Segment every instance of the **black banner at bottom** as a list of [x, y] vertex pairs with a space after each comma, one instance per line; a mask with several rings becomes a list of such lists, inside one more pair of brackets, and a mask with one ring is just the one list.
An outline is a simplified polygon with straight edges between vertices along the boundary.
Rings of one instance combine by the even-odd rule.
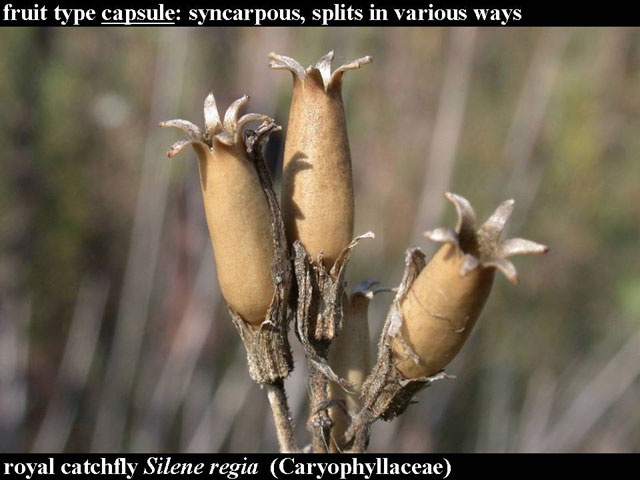
[[351, 480], [424, 478], [435, 479], [513, 478], [525, 472], [537, 475], [568, 475], [581, 478], [617, 478], [618, 473], [624, 475], [637, 470], [638, 456], [622, 454], [376, 454], [342, 455], [268, 454], [16, 454], [1, 454], [0, 478], [31, 480], [53, 478], [112, 479], [209, 478], [235, 480], [240, 479], [274, 479], [278, 480], [305, 478], [311, 480]]

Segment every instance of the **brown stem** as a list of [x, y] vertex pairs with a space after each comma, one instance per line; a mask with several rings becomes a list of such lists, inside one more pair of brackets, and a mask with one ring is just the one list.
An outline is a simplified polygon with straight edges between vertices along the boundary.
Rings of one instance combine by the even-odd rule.
[[308, 428], [312, 437], [312, 447], [314, 453], [327, 453], [329, 448], [331, 432], [333, 426], [333, 422], [329, 416], [327, 408], [328, 400], [328, 380], [326, 376], [310, 362], [309, 369], [311, 394], [310, 399], [310, 415], [308, 423]]
[[351, 453], [364, 453], [368, 448], [371, 430], [371, 426], [375, 420], [375, 418], [367, 408], [363, 408], [352, 420], [351, 425], [345, 434], [348, 443], [353, 439], [352, 445], [348, 452]]
[[266, 389], [273, 415], [279, 444], [281, 453], [293, 453], [299, 451], [294, 438], [292, 421], [285, 390], [284, 385], [282, 380], [278, 380], [274, 382], [265, 384]]

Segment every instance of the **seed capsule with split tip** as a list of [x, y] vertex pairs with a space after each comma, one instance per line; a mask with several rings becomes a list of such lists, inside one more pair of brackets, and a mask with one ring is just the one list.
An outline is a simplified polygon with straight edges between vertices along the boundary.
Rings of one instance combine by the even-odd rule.
[[353, 239], [354, 203], [351, 161], [341, 89], [343, 72], [371, 62], [371, 57], [364, 57], [342, 66], [331, 73], [332, 52], [330, 52], [306, 70], [292, 58], [270, 53], [270, 68], [290, 70], [293, 74], [293, 92], [285, 144], [282, 186], [282, 206], [284, 223], [290, 244], [299, 239], [314, 261], [322, 251], [325, 267], [329, 269], [343, 250]]
[[517, 283], [517, 274], [514, 266], [507, 258], [514, 255], [546, 253], [548, 247], [528, 240], [516, 238], [500, 242], [500, 236], [513, 209], [513, 200], [504, 201], [477, 231], [475, 227], [475, 213], [468, 201], [459, 195], [447, 193], [446, 197], [455, 205], [458, 215], [457, 229], [439, 228], [425, 233], [425, 237], [444, 244], [420, 273], [401, 302], [400, 309], [403, 320], [400, 330], [392, 342], [393, 354], [397, 369], [408, 379], [432, 375], [443, 369], [459, 352], [469, 335], [490, 293], [496, 269], [500, 270], [511, 283]]
[[247, 95], [232, 103], [221, 122], [213, 94], [209, 94], [204, 102], [205, 128], [204, 134], [196, 125], [184, 120], [173, 120], [161, 123], [160, 127], [176, 127], [187, 133], [188, 137], [175, 143], [168, 152], [169, 157], [176, 155], [187, 145], [192, 145], [198, 159], [200, 178], [206, 217], [213, 248], [221, 291], [230, 308], [238, 314], [247, 322], [257, 328], [264, 320], [274, 296], [274, 288], [271, 273], [273, 258], [273, 245], [268, 202], [255, 167], [249, 157], [243, 136], [243, 126], [252, 121], [262, 122], [259, 129], [279, 130], [270, 118], [264, 115], [248, 114], [238, 118], [239, 109], [250, 100]]

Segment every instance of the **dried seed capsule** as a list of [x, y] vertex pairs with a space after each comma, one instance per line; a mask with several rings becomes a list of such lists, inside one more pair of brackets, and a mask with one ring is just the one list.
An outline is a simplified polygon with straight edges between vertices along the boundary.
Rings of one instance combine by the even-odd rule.
[[285, 144], [282, 186], [282, 209], [288, 241], [292, 244], [298, 238], [314, 261], [322, 251], [324, 265], [329, 269], [343, 250], [353, 239], [354, 205], [351, 160], [341, 90], [343, 73], [372, 61], [370, 57], [362, 58], [340, 67], [332, 73], [330, 68], [334, 52], [330, 52], [306, 70], [294, 59], [273, 53], [269, 55], [271, 68], [290, 70], [293, 74], [293, 92]]
[[[377, 286], [377, 281], [363, 281], [356, 286], [350, 296], [344, 295], [342, 305], [344, 317], [342, 330], [331, 345], [330, 360], [330, 365], [339, 377], [345, 379], [354, 389], [354, 393], [349, 393], [333, 382], [330, 386], [330, 399], [335, 400], [341, 400], [345, 403], [330, 411], [334, 425], [332, 436], [339, 449], [344, 447], [342, 440], [348, 425], [348, 418], [354, 416], [362, 407], [362, 401], [360, 397], [361, 388], [370, 370], [370, 339], [368, 317], [368, 309], [369, 301], [378, 293], [392, 291], [392, 288]], [[341, 411], [342, 407], [346, 408], [346, 412]]]
[[517, 274], [514, 266], [507, 258], [514, 255], [544, 253], [548, 250], [546, 246], [525, 239], [510, 239], [499, 243], [500, 236], [513, 209], [513, 200], [504, 201], [483, 225], [476, 232], [475, 225], [475, 213], [467, 200], [458, 195], [447, 193], [446, 197], [455, 205], [459, 217], [456, 229], [439, 228], [425, 233], [425, 237], [434, 241], [445, 243], [420, 273], [401, 302], [400, 309], [403, 319], [401, 328], [391, 345], [397, 369], [407, 378], [425, 377], [439, 372], [455, 357], [468, 337], [488, 297], [492, 286], [495, 270], [499, 269], [513, 284], [517, 283]]
[[197, 126], [183, 120], [164, 121], [159, 126], [180, 128], [188, 134], [188, 138], [176, 142], [168, 153], [169, 158], [177, 155], [186, 145], [192, 145], [199, 162], [199, 170], [206, 217], [213, 248], [221, 291], [230, 308], [256, 329], [263, 321], [273, 300], [274, 290], [271, 269], [274, 256], [269, 207], [254, 164], [250, 161], [244, 140], [242, 127], [248, 122], [259, 121], [264, 125], [274, 122], [268, 116], [254, 114], [248, 114], [238, 118], [239, 109], [250, 99], [247, 95], [232, 103], [221, 122], [213, 94], [209, 94], [204, 102], [205, 124], [206, 129], [203, 134]]

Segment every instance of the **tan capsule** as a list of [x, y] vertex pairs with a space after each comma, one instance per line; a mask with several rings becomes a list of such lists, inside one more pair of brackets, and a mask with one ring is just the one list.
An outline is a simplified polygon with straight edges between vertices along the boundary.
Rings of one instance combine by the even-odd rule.
[[293, 91], [285, 143], [281, 201], [283, 216], [287, 237], [291, 245], [298, 238], [314, 260], [322, 251], [324, 265], [330, 269], [342, 251], [352, 241], [354, 220], [354, 200], [351, 161], [342, 95], [342, 77], [345, 71], [359, 68], [361, 64], [371, 63], [371, 57], [365, 57], [340, 67], [332, 73], [330, 68], [334, 52], [329, 52], [316, 63], [305, 70], [298, 62], [290, 58], [273, 53], [269, 55], [271, 68], [290, 70], [293, 74]]
[[242, 126], [251, 121], [272, 122], [270, 118], [264, 115], [250, 114], [238, 118], [239, 109], [250, 100], [245, 96], [236, 101], [228, 108], [223, 123], [220, 120], [213, 93], [205, 99], [205, 118], [206, 130], [203, 134], [197, 126], [183, 120], [176, 120], [160, 123], [161, 127], [175, 127], [183, 130], [190, 136], [175, 143], [167, 155], [172, 158], [187, 145], [192, 145], [198, 159], [201, 186], [206, 217], [216, 263], [218, 279], [223, 296], [231, 308], [250, 324], [257, 327], [263, 322], [274, 296], [274, 289], [271, 271], [274, 250], [268, 204], [256, 169], [249, 158], [243, 136]]
[[519, 254], [535, 254], [544, 253], [549, 249], [545, 246], [525, 239], [511, 239], [500, 242], [500, 236], [513, 209], [513, 200], [504, 201], [486, 222], [477, 231], [475, 227], [475, 213], [467, 200], [458, 195], [447, 193], [447, 198], [455, 204], [459, 219], [455, 230], [441, 228], [424, 233], [426, 237], [432, 240], [445, 243], [420, 273], [400, 303], [400, 309], [403, 321], [399, 334], [392, 342], [392, 349], [397, 369], [407, 378], [416, 378], [433, 375], [442, 370], [460, 351], [475, 324], [490, 293], [496, 268], [502, 271], [511, 283], [517, 283], [517, 275], [514, 265], [506, 258]]
[[368, 317], [368, 308], [370, 299], [377, 293], [393, 290], [388, 287], [379, 287], [375, 281], [364, 281], [357, 285], [350, 296], [344, 295], [342, 305], [344, 318], [342, 330], [331, 345], [330, 364], [336, 374], [347, 381], [353, 388], [353, 393], [346, 392], [339, 386], [334, 383], [330, 383], [330, 398], [344, 401], [345, 412], [337, 407], [330, 410], [330, 415], [334, 423], [332, 434], [334, 441], [333, 449], [337, 451], [343, 448], [342, 439], [349, 425], [348, 419], [359, 411], [362, 407], [362, 401], [360, 397], [361, 388], [370, 370], [370, 337]]

